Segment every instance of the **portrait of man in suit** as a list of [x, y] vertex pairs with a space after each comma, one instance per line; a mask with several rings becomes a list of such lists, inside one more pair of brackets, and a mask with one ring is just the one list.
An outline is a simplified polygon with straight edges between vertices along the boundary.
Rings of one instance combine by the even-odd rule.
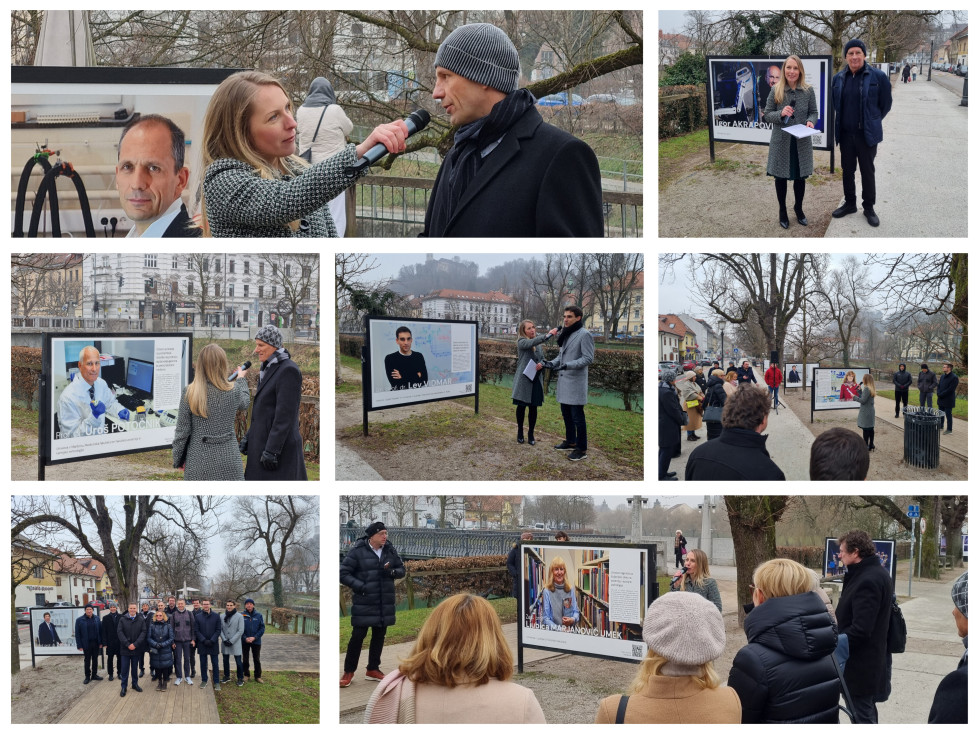
[[51, 613], [45, 612], [43, 616], [43, 622], [39, 624], [37, 640], [39, 645], [47, 647], [61, 644], [62, 642], [55, 626], [51, 621]]

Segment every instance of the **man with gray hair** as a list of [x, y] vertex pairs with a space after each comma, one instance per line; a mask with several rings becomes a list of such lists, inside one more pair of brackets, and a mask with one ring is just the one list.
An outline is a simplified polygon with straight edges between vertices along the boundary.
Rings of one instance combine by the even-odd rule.
[[82, 348], [78, 356], [78, 373], [61, 394], [58, 404], [58, 420], [59, 434], [54, 438], [59, 439], [107, 434], [105, 423], [106, 414], [113, 415], [124, 421], [129, 421], [130, 411], [120, 405], [104, 380], [100, 377], [101, 361], [99, 350], [90, 345]]
[[518, 51], [504, 31], [488, 22], [463, 25], [448, 35], [438, 49], [435, 60], [436, 81], [432, 96], [441, 103], [456, 130], [453, 147], [444, 158], [427, 207], [423, 237], [601, 237], [603, 233], [602, 194], [597, 156], [585, 142], [543, 121], [535, 106], [535, 97], [526, 89], [519, 88], [521, 69]]
[[136, 117], [124, 127], [120, 138], [116, 171], [116, 184], [123, 210], [134, 225], [126, 237], [202, 237], [202, 229], [193, 223], [180, 196], [188, 182], [189, 170], [184, 164], [185, 138], [183, 131], [170, 119], [161, 115], [151, 114]]

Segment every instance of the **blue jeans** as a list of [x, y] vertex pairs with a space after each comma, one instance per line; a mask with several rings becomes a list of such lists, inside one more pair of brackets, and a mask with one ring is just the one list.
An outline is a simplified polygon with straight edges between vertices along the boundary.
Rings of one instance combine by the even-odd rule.
[[202, 683], [207, 683], [208, 679], [208, 659], [210, 659], [212, 672], [215, 683], [219, 681], [219, 677], [218, 654], [216, 650], [212, 652], [207, 652], [199, 648], [198, 653], [200, 659], [201, 679]]
[[[236, 665], [237, 681], [243, 681], [243, 663], [241, 654], [234, 655]], [[223, 654], [223, 660], [224, 678], [226, 679], [230, 678], [230, 658], [231, 654]]]
[[134, 686], [138, 685], [138, 680], [139, 676], [138, 672], [140, 655], [132, 653], [127, 654], [123, 653], [120, 659], [120, 673], [119, 678], [123, 689], [127, 688], [127, 684], [131, 671], [132, 683]]
[[583, 452], [587, 451], [587, 429], [584, 409], [584, 405], [560, 404], [562, 415], [564, 421], [566, 433], [566, 437], [565, 441], [569, 444], [575, 444], [577, 449]]

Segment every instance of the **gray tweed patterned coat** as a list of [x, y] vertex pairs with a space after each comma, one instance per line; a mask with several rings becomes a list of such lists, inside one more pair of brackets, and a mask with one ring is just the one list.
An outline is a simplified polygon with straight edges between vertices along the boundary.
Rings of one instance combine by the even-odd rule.
[[862, 405], [858, 412], [856, 423], [859, 428], [871, 429], [875, 428], [875, 411], [874, 398], [871, 394], [868, 388], [863, 386], [860, 394], [853, 400]]
[[565, 366], [557, 374], [556, 400], [559, 404], [576, 405], [586, 405], [588, 396], [588, 365], [594, 361], [594, 342], [590, 333], [583, 326], [566, 339], [555, 359], [544, 363], [545, 367], [554, 368], [560, 365]]
[[[369, 171], [367, 167], [353, 176], [344, 174], [344, 168], [353, 164], [357, 158], [354, 144], [348, 144], [341, 152], [306, 169], [294, 169], [294, 176], [276, 180], [261, 178], [250, 165], [237, 159], [225, 158], [212, 162], [205, 172], [203, 187], [208, 222], [213, 237], [338, 237], [327, 203]], [[295, 220], [300, 220], [299, 230], [293, 231], [288, 225]]]
[[230, 391], [222, 391], [209, 384], [207, 388], [207, 419], [191, 414], [186, 397], [186, 388], [181, 398], [173, 444], [173, 463], [175, 468], [180, 466], [180, 460], [186, 446], [184, 480], [245, 480], [242, 462], [234, 429], [235, 414], [239, 410], [248, 410], [250, 397], [247, 381], [242, 379], [234, 381], [235, 388]]
[[[815, 125], [818, 119], [818, 108], [814, 90], [812, 86], [806, 91], [786, 89], [783, 104], [777, 107], [775, 100], [775, 88], [770, 92], [764, 112], [764, 121], [773, 125], [768, 157], [767, 174], [774, 177], [788, 179], [790, 175], [790, 147], [793, 136], [782, 131], [784, 127], [811, 122]], [[798, 158], [801, 178], [813, 175], [813, 157], [812, 138], [797, 139]], [[787, 126], [782, 122], [781, 109], [788, 104], [794, 108], [794, 113]]]
[[[543, 361], [544, 356], [541, 344], [552, 337], [547, 333], [532, 339], [524, 337], [519, 338], [517, 343], [518, 351], [517, 363], [512, 394], [512, 399], [521, 401], [530, 404], [532, 400], [532, 391], [533, 383], [523, 375], [524, 370], [528, 363], [533, 359], [535, 363]], [[540, 370], [535, 379], [541, 381]]]

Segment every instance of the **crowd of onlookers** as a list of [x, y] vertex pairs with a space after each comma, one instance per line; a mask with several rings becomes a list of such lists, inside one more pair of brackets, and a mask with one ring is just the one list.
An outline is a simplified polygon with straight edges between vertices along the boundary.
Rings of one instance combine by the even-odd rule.
[[[892, 652], [897, 650], [890, 632], [894, 600], [891, 577], [881, 564], [868, 533], [856, 529], [839, 537], [840, 557], [847, 569], [836, 608], [821, 588], [816, 573], [789, 559], [771, 559], [755, 568], [744, 626], [747, 643], [736, 655], [726, 684], [713, 666], [725, 649], [726, 636], [717, 584], [710, 576], [707, 556], [698, 549], [687, 550], [684, 566], [672, 579], [669, 592], [657, 598], [647, 609], [641, 632], [647, 652], [627, 693], [599, 700], [595, 723], [839, 723], [842, 694], [850, 720], [859, 723], [877, 723], [877, 704], [891, 695]], [[512, 681], [513, 657], [496, 612], [483, 597], [460, 593], [443, 601], [425, 622], [409, 655], [378, 683], [366, 709], [365, 723], [546, 723], [545, 715], [533, 691]], [[934, 695], [929, 723], [967, 723], [967, 656], [965, 652], [956, 670], [943, 679]], [[966, 572], [954, 582], [951, 592], [957, 629], [966, 646], [968, 603]]]

